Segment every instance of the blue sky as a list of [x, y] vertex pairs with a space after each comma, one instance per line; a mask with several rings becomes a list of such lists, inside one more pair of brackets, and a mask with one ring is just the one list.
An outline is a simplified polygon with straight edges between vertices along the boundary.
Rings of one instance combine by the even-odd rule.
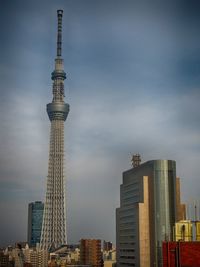
[[43, 200], [45, 195], [48, 158], [50, 122], [46, 113], [46, 104], [52, 101], [51, 74], [53, 70], [56, 51], [56, 30], [57, 24], [56, 9], [64, 9], [63, 26], [63, 55], [67, 77], [65, 84], [66, 101], [70, 104], [71, 109], [66, 123], [65, 132], [68, 220], [68, 242], [76, 242], [83, 237], [101, 238], [115, 242], [115, 208], [119, 206], [119, 194], [122, 172], [131, 167], [130, 161], [132, 153], [140, 152], [144, 161], [155, 159], [172, 159], [177, 161], [177, 176], [181, 176], [182, 199], [187, 203], [199, 198], [200, 185], [199, 181], [200, 129], [199, 125], [200, 113], [200, 31], [199, 4], [194, 1], [180, 1], [149, 4], [144, 1], [91, 1], [87, 0], [29, 1], [22, 0], [10, 1], [0, 0], [1, 41], [0, 46], [1, 55], [0, 68], [0, 88], [1, 92], [0, 107], [0, 211], [3, 215], [0, 220], [0, 244], [9, 244], [19, 240], [26, 240], [28, 203], [37, 200]]

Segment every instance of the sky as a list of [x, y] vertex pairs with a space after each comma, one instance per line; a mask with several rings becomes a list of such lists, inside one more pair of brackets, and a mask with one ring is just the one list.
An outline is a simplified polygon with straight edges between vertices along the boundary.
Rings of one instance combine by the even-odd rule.
[[131, 154], [140, 152], [143, 162], [155, 159], [171, 159], [177, 162], [177, 176], [181, 177], [182, 202], [191, 203], [195, 200], [199, 201], [200, 184], [199, 180], [200, 138], [200, 15], [200, 4], [196, 1], [156, 1], [152, 3], [148, 1], [116, 0], [47, 0], [20, 0], [6, 1], [0, 0], [0, 136], [0, 245], [7, 245], [27, 239], [27, 227], [28, 203], [45, 199], [48, 159], [50, 124], [46, 111], [46, 104], [52, 101], [52, 88], [51, 73], [54, 68], [54, 61], [56, 54], [57, 9], [63, 9], [63, 55], [67, 77], [65, 81], [65, 101], [70, 104], [70, 112], [65, 125], [65, 154], [67, 185], [67, 221], [68, 243], [76, 243], [82, 238], [98, 238], [115, 242], [115, 209], [119, 206], [122, 172], [131, 168]]

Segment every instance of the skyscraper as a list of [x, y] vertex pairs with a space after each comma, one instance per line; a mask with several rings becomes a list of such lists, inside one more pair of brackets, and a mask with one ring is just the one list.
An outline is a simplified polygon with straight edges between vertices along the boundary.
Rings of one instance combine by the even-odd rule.
[[50, 141], [49, 160], [47, 181], [46, 198], [45, 202], [43, 220], [41, 238], [40, 247], [43, 249], [47, 249], [56, 248], [63, 244], [66, 244], [67, 237], [66, 234], [66, 221], [65, 190], [64, 167], [64, 122], [66, 119], [69, 112], [69, 104], [64, 102], [64, 81], [66, 78], [66, 73], [64, 72], [62, 54], [62, 19], [63, 13], [62, 9], [57, 11], [58, 22], [57, 45], [57, 56], [55, 60], [55, 69], [52, 73], [53, 87], [53, 98], [52, 103], [47, 104], [47, 111], [51, 124]]
[[173, 237], [173, 229], [178, 213], [180, 217], [181, 212], [179, 211], [182, 207], [176, 195], [177, 190], [179, 190], [176, 175], [176, 165], [175, 161], [169, 160], [151, 160], [140, 165], [136, 165], [131, 169], [123, 173], [123, 182], [120, 189], [120, 208], [117, 209], [116, 214], [116, 227], [117, 265], [119, 267], [131, 266], [150, 267], [162, 267], [162, 243], [164, 240], [171, 241]]
[[36, 202], [29, 203], [28, 210], [28, 242], [29, 246], [36, 246], [37, 243], [40, 243], [40, 239], [42, 227], [42, 223], [43, 215], [44, 204], [40, 201], [36, 201]]

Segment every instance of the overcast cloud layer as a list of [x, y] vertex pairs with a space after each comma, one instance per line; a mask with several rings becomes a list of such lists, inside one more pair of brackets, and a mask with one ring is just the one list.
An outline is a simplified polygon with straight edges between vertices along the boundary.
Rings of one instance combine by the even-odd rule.
[[0, 200], [0, 245], [11, 244], [18, 240], [26, 240], [28, 203], [37, 200], [44, 200], [47, 174], [50, 124], [46, 112], [46, 104], [52, 100], [51, 80], [50, 75], [53, 69], [56, 50], [56, 30], [57, 24], [56, 9], [64, 9], [63, 26], [63, 55], [67, 77], [65, 84], [66, 101], [70, 104], [71, 109], [66, 123], [65, 138], [67, 189], [68, 243], [78, 242], [80, 238], [100, 238], [115, 242], [115, 210], [119, 205], [119, 194], [121, 179], [121, 173], [131, 167], [130, 161], [132, 153], [140, 152], [144, 161], [155, 159], [172, 159], [177, 161], [177, 175], [181, 177], [182, 200], [190, 203], [195, 199], [199, 199], [200, 186], [199, 179], [200, 131], [199, 121], [200, 117], [200, 6], [194, 1], [182, 1], [171, 4], [167, 1], [161, 4], [150, 5], [142, 1], [91, 1], [87, 0], [9, 1], [0, 0], [0, 59]]

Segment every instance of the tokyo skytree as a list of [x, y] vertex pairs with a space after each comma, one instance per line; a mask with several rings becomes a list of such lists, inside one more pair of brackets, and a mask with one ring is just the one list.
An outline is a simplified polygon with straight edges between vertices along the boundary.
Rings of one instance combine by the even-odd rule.
[[57, 45], [57, 56], [55, 60], [55, 69], [52, 73], [51, 77], [53, 81], [53, 99], [51, 103], [47, 104], [47, 112], [51, 122], [50, 139], [49, 159], [48, 168], [47, 184], [45, 205], [44, 208], [42, 229], [40, 243], [40, 248], [50, 250], [54, 248], [58, 248], [61, 244], [66, 244], [67, 240], [66, 231], [66, 217], [65, 194], [64, 160], [64, 122], [66, 119], [69, 112], [69, 104], [64, 102], [64, 80], [67, 78], [63, 68], [62, 49], [62, 17], [63, 13], [62, 9], [57, 11], [58, 22]]

